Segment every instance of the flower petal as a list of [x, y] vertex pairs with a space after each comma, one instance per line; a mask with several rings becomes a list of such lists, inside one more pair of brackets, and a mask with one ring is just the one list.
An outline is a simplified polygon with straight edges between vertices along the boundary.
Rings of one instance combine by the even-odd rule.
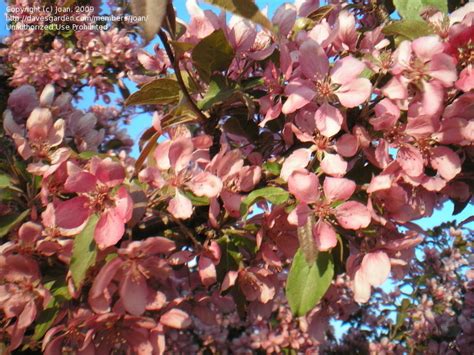
[[284, 181], [288, 181], [289, 176], [296, 170], [304, 169], [310, 161], [311, 157], [311, 152], [307, 149], [301, 148], [296, 150], [289, 156], [285, 160], [283, 164], [281, 169], [280, 176]]
[[335, 92], [340, 102], [344, 107], [351, 108], [355, 107], [361, 104], [367, 100], [370, 96], [372, 91], [372, 85], [369, 79], [363, 78], [358, 78], [347, 83], [343, 85]]
[[334, 135], [339, 132], [344, 119], [340, 111], [335, 107], [326, 103], [325, 103], [319, 107], [315, 114], [315, 118], [316, 126], [323, 136], [330, 137]]
[[240, 170], [239, 175], [238, 186], [240, 191], [247, 192], [251, 191], [257, 185], [261, 178], [262, 173], [262, 169], [258, 166], [245, 166]]
[[317, 201], [319, 197], [319, 182], [317, 176], [313, 173], [309, 172], [306, 170], [298, 170], [293, 172], [290, 176], [288, 180], [288, 187], [290, 192], [300, 201], [306, 203], [313, 203]]
[[443, 103], [444, 91], [439, 81], [434, 80], [430, 82], [423, 81], [423, 93], [422, 110], [422, 114], [431, 115], [435, 115], [441, 108]]
[[313, 236], [315, 240], [317, 248], [321, 251], [325, 251], [329, 250], [333, 248], [337, 245], [337, 238], [336, 233], [333, 227], [329, 224], [323, 221], [318, 221], [313, 228]]
[[177, 308], [173, 308], [161, 316], [160, 323], [166, 326], [177, 329], [182, 329], [186, 328], [191, 325], [192, 321], [190, 316], [185, 312]]
[[119, 256], [106, 264], [99, 272], [94, 279], [92, 286], [89, 292], [88, 301], [94, 311], [100, 313], [107, 312], [109, 307], [105, 291], [115, 276], [122, 265], [123, 261]]
[[186, 137], [182, 137], [177, 139], [177, 140], [173, 141], [169, 149], [169, 160], [172, 168], [173, 167], [177, 173], [182, 170], [187, 166], [191, 159], [194, 148], [192, 140]]
[[37, 309], [35, 303], [33, 299], [32, 299], [26, 303], [22, 311], [19, 315], [17, 320], [16, 327], [20, 329], [25, 329], [33, 322], [36, 317], [37, 313]]
[[107, 186], [112, 187], [116, 186], [122, 183], [125, 178], [125, 172], [123, 166], [118, 162], [114, 161], [110, 158], [107, 158], [101, 161], [100, 161], [96, 168], [95, 174], [98, 179]]
[[135, 268], [133, 271], [129, 270], [125, 272], [121, 281], [119, 290], [122, 303], [124, 307], [127, 312], [133, 315], [138, 316], [144, 313], [146, 307], [148, 296], [149, 289], [148, 288], [145, 277]]
[[175, 218], [182, 219], [186, 219], [192, 216], [193, 210], [193, 206], [191, 202], [188, 198], [183, 195], [177, 190], [174, 198], [170, 199], [167, 211], [171, 213]]
[[444, 86], [448, 87], [453, 85], [454, 82], [457, 78], [456, 65], [454, 59], [450, 56], [444, 53], [441, 53], [434, 56], [429, 64], [430, 76], [442, 82]]
[[202, 283], [207, 287], [215, 283], [217, 275], [215, 266], [211, 259], [207, 257], [201, 256], [200, 258], [199, 256], [198, 267], [199, 275]]
[[78, 234], [83, 228], [87, 222], [90, 214], [90, 211], [88, 207], [88, 199], [82, 195], [65, 201], [60, 201], [55, 204], [55, 219], [56, 225], [59, 229], [62, 235], [69, 236]]
[[238, 271], [231, 270], [227, 272], [222, 283], [221, 289], [221, 293], [222, 292], [228, 289], [234, 285], [235, 285], [236, 281], [238, 277]]
[[129, 193], [125, 187], [121, 186], [118, 190], [115, 199], [115, 205], [114, 210], [122, 220], [124, 224], [131, 219], [133, 212], [133, 201]]
[[397, 160], [403, 170], [407, 175], [411, 176], [416, 177], [422, 174], [424, 170], [424, 163], [423, 158], [419, 150], [414, 147], [410, 145], [405, 146], [400, 148], [397, 154]]
[[[97, 181], [96, 177], [92, 174], [86, 171], [80, 171], [80, 172], [69, 175], [64, 184], [65, 191], [71, 192], [82, 193], [91, 191], [96, 188]], [[69, 166], [69, 161], [68, 164]]]
[[354, 279], [352, 284], [352, 288], [354, 293], [354, 300], [359, 303], [366, 303], [370, 299], [371, 291], [371, 285], [367, 280], [364, 273], [360, 269], [355, 272]]
[[344, 134], [337, 140], [336, 145], [336, 150], [338, 154], [344, 157], [350, 157], [354, 156], [357, 152], [359, 147], [359, 144], [357, 139], [354, 135], [350, 134]]
[[323, 184], [323, 188], [326, 199], [331, 202], [338, 200], [339, 201], [344, 201], [348, 199], [354, 193], [356, 186], [355, 182], [346, 178], [342, 178], [326, 177]]
[[117, 212], [115, 209], [108, 209], [101, 215], [97, 223], [94, 234], [94, 238], [100, 250], [108, 247], [116, 244], [122, 237], [125, 231], [123, 219]]
[[287, 85], [285, 89], [285, 94], [289, 96], [282, 107], [282, 111], [284, 114], [288, 114], [292, 113], [306, 105], [311, 102], [316, 95], [316, 93], [309, 83], [305, 82], [301, 80], [294, 80]]
[[372, 252], [365, 255], [362, 261], [360, 271], [365, 275], [365, 279], [373, 286], [377, 287], [382, 285], [388, 277], [390, 273], [391, 268], [390, 259], [386, 253], [382, 251], [375, 251], [377, 252]]
[[321, 46], [317, 42], [310, 39], [305, 41], [300, 48], [299, 57], [300, 67], [304, 75], [309, 79], [321, 79], [325, 78], [328, 73], [329, 67], [329, 61], [326, 54]]
[[416, 56], [424, 62], [429, 61], [436, 54], [443, 53], [444, 49], [443, 43], [440, 40], [439, 36], [426, 36], [417, 38], [413, 41], [411, 46]]
[[432, 154], [430, 160], [432, 167], [438, 171], [439, 175], [448, 181], [453, 179], [457, 175], [461, 172], [461, 161], [458, 155], [453, 151], [449, 148], [444, 146], [439, 146], [434, 148], [431, 152]]
[[347, 56], [337, 61], [331, 71], [331, 81], [337, 84], [344, 85], [353, 81], [358, 78], [363, 71], [367, 66], [361, 61], [351, 56]]
[[169, 140], [159, 144], [154, 153], [154, 157], [156, 161], [157, 167], [161, 170], [168, 170], [171, 166], [169, 155], [169, 151], [171, 146], [172, 141]]
[[358, 229], [367, 227], [371, 221], [371, 215], [369, 211], [365, 205], [356, 201], [348, 201], [337, 207], [336, 210], [335, 215], [338, 222], [343, 228], [356, 230]]
[[338, 154], [333, 154], [325, 153], [324, 157], [320, 165], [323, 172], [329, 175], [334, 176], [340, 177], [344, 176], [347, 171], [348, 163]]
[[296, 208], [291, 211], [287, 218], [288, 222], [289, 223], [293, 225], [300, 226], [306, 225], [305, 224], [309, 215], [312, 211], [306, 204], [302, 203], [301, 203], [296, 206]]
[[221, 191], [223, 185], [221, 180], [216, 176], [208, 172], [201, 172], [192, 178], [187, 184], [187, 185], [195, 195], [200, 196], [206, 196], [211, 198], [218, 196]]

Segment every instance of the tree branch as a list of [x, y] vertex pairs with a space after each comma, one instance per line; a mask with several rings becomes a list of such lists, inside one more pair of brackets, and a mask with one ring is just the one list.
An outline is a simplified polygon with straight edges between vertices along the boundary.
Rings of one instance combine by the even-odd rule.
[[206, 122], [208, 118], [197, 106], [187, 89], [183, 79], [181, 73], [179, 66], [179, 59], [174, 55], [168, 40], [166, 33], [162, 30], [160, 30], [159, 35], [164, 47], [167, 54], [173, 66], [178, 83], [192, 110], [198, 117], [200, 122]]

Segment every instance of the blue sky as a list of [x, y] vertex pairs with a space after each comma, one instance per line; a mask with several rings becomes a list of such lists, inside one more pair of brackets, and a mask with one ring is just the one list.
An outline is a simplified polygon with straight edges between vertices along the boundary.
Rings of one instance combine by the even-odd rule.
[[0, 21], [0, 38], [1, 38], [8, 35], [8, 31], [6, 28], [6, 17], [5, 19], [6, 11], [6, 2], [2, 0], [1, 2], [0, 0], [0, 16], [1, 14]]

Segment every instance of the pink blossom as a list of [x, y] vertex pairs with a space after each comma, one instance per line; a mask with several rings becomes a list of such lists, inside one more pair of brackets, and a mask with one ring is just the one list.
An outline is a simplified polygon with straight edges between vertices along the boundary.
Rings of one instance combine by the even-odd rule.
[[316, 97], [321, 105], [315, 113], [316, 124], [322, 134], [329, 137], [337, 133], [341, 128], [343, 117], [340, 111], [331, 104], [338, 100], [344, 107], [354, 107], [359, 105], [369, 98], [371, 91], [371, 85], [368, 79], [358, 77], [366, 67], [363, 63], [352, 57], [346, 57], [337, 61], [331, 70], [328, 58], [322, 47], [316, 41], [308, 40], [301, 45], [299, 53], [300, 68], [306, 78], [296, 78], [289, 83], [285, 90], [288, 97], [282, 108], [282, 113], [289, 114], [308, 104]]
[[[261, 168], [257, 165], [245, 166], [241, 152], [238, 150], [227, 151], [227, 147], [224, 147], [212, 160], [209, 166], [209, 171], [222, 180], [222, 190], [220, 194], [225, 209], [233, 216], [240, 216], [240, 204], [243, 198], [242, 193], [249, 192], [256, 186], [260, 179], [262, 174]], [[216, 205], [218, 200], [213, 200]]]
[[9, 346], [9, 350], [15, 349], [21, 345], [26, 330], [34, 321], [41, 310], [45, 308], [51, 297], [49, 293], [40, 282], [41, 277], [39, 267], [35, 260], [30, 257], [17, 254], [10, 254], [8, 255], [0, 254], [0, 276], [2, 280], [0, 287], [0, 308], [6, 320], [12, 320], [6, 330], [11, 335], [11, 341]]
[[165, 186], [169, 187], [168, 195], [172, 197], [169, 202], [167, 210], [175, 217], [181, 219], [187, 219], [192, 215], [193, 209], [192, 203], [184, 194], [184, 189], [188, 189], [198, 196], [215, 197], [222, 191], [222, 181], [215, 175], [205, 170], [200, 166], [204, 166], [208, 163], [207, 152], [206, 150], [209, 146], [209, 137], [203, 135], [202, 139], [192, 139], [185, 137], [178, 138], [174, 140], [170, 140], [160, 144], [155, 151], [156, 167], [151, 167], [147, 168], [140, 173], [141, 179], [161, 188]]
[[103, 249], [117, 243], [122, 237], [125, 230], [124, 224], [132, 217], [132, 199], [124, 186], [120, 186], [125, 178], [125, 172], [120, 163], [114, 162], [111, 158], [101, 159], [95, 157], [90, 160], [89, 170], [84, 170], [73, 163], [68, 162], [68, 177], [64, 184], [66, 191], [77, 193], [78, 196], [68, 201], [58, 202], [58, 208], [65, 211], [64, 217], [57, 209], [56, 214], [57, 225], [69, 230], [74, 226], [84, 225], [91, 214], [96, 213], [99, 217], [94, 234], [94, 238], [99, 248]]
[[[288, 216], [288, 220], [291, 224], [302, 226], [306, 224], [310, 215], [314, 214], [317, 218], [313, 228], [313, 235], [317, 246], [319, 250], [324, 251], [328, 250], [336, 246], [337, 242], [336, 233], [330, 221], [330, 216], [334, 216], [341, 227], [354, 230], [367, 227], [370, 223], [371, 219], [370, 214], [365, 205], [355, 201], [346, 201], [351, 197], [354, 192], [356, 187], [355, 183], [350, 180], [343, 178], [326, 177], [323, 186], [324, 198], [320, 193], [319, 181], [315, 174], [304, 170], [299, 170], [293, 172], [289, 179], [288, 184], [289, 191], [296, 197], [299, 202], [296, 207]], [[335, 202], [342, 202], [344, 203], [334, 205]]]
[[[151, 237], [141, 242], [133, 242], [118, 250], [118, 257], [108, 262], [101, 270], [95, 279], [88, 297], [89, 303], [94, 311], [98, 313], [105, 313], [109, 311], [113, 293], [118, 289], [121, 305], [128, 313], [138, 316], [144, 313], [150, 301], [150, 307], [153, 301], [153, 290], [149, 287], [148, 283], [151, 276], [147, 271], [152, 269], [157, 273], [154, 277], [159, 279], [170, 271], [159, 254], [168, 254], [176, 247], [173, 241], [160, 237]], [[157, 275], [160, 273], [165, 273], [162, 275]]]
[[[392, 68], [392, 73], [396, 75], [394, 80], [399, 79], [402, 75], [404, 83], [401, 86], [401, 90], [406, 92], [408, 81], [418, 86], [423, 92], [422, 104], [424, 113], [429, 115], [434, 114], [439, 110], [443, 101], [443, 88], [451, 87], [456, 79], [456, 73], [454, 60], [449, 56], [443, 52], [444, 48], [439, 38], [435, 36], [419, 37], [412, 42], [408, 41], [403, 41], [394, 53], [394, 64]], [[389, 97], [394, 98], [393, 93], [386, 91]]]

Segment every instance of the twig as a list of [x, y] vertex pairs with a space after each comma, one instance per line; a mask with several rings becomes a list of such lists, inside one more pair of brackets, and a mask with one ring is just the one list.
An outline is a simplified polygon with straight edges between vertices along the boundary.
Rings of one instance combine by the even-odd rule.
[[162, 30], [160, 30], [159, 35], [164, 47], [167, 54], [170, 60], [173, 64], [173, 67], [178, 83], [192, 110], [198, 117], [200, 122], [206, 122], [208, 118], [204, 114], [197, 106], [187, 89], [183, 79], [181, 73], [179, 66], [179, 59], [174, 55], [170, 45], [169, 44], [166, 33]]
[[202, 248], [201, 244], [199, 242], [194, 236], [192, 232], [178, 219], [174, 217], [171, 215], [169, 215], [170, 219], [174, 221], [173, 222], [177, 224], [179, 228], [193, 243], [197, 250], [198, 251]]

